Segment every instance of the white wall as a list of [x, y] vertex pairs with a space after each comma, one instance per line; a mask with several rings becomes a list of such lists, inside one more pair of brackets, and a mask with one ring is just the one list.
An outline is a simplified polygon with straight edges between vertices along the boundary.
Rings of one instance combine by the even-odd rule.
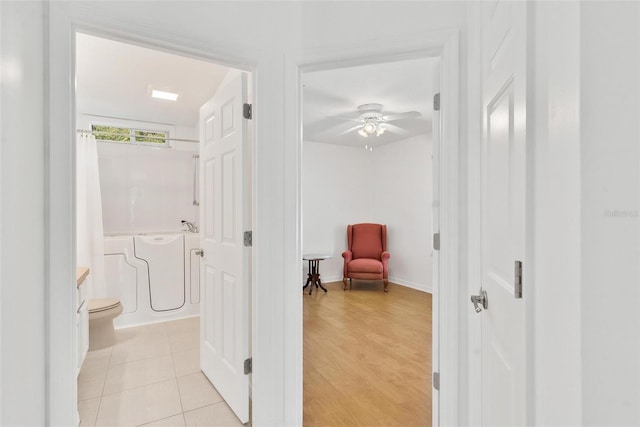
[[383, 146], [373, 151], [373, 174], [369, 188], [374, 191], [372, 211], [381, 223], [386, 223], [388, 227], [387, 244], [392, 257], [389, 262], [389, 275], [392, 282], [430, 292], [432, 291], [432, 226], [431, 222], [432, 202], [432, 140], [430, 135], [421, 135]]
[[533, 184], [533, 192], [528, 195], [527, 204], [531, 228], [526, 257], [531, 264], [524, 276], [530, 319], [528, 330], [530, 339], [527, 345], [527, 354], [535, 355], [529, 360], [528, 393], [535, 406], [529, 417], [529, 424], [555, 426], [582, 425], [582, 370], [580, 324], [581, 318], [580, 295], [583, 289], [581, 280], [580, 153], [580, 4], [576, 2], [550, 3], [538, 2], [531, 11], [530, 19], [534, 26], [535, 33], [528, 71], [530, 86], [528, 117], [528, 178]]
[[87, 186], [87, 155], [86, 144], [83, 143], [82, 138], [78, 138], [76, 144], [76, 226], [76, 263], [78, 267], [82, 266], [87, 267], [91, 265], [90, 232], [89, 228], [90, 218], [90, 210], [88, 205]]
[[[375, 215], [372, 211], [372, 199], [374, 195], [371, 186], [373, 159], [370, 153], [361, 148], [347, 147], [329, 144], [305, 141], [303, 147], [302, 181], [303, 203], [303, 253], [332, 253], [334, 258], [321, 262], [320, 268], [323, 282], [342, 280], [343, 262], [341, 254], [347, 248], [346, 235], [346, 225], [355, 223], [375, 221]], [[308, 264], [305, 263], [302, 277], [306, 278]]]
[[47, 355], [45, 309], [45, 224], [43, 215], [46, 205], [44, 189], [45, 129], [43, 119], [44, 91], [44, 19], [42, 2], [17, 3], [0, 1], [1, 37], [1, 127], [0, 166], [1, 174], [0, 249], [2, 256], [0, 268], [2, 293], [0, 303], [1, 326], [0, 343], [0, 405], [0, 426], [45, 426], [46, 360]]
[[[389, 275], [392, 282], [422, 290], [431, 291], [431, 164], [431, 137], [422, 135], [379, 147], [372, 152], [359, 148], [305, 141], [303, 149], [303, 253], [332, 253], [334, 258], [322, 262], [320, 269], [324, 282], [341, 280], [343, 275], [343, 260], [340, 254], [347, 248], [346, 225], [355, 223], [368, 222], [387, 224], [387, 246], [391, 256], [389, 263]], [[302, 276], [306, 277], [307, 265]]]
[[639, 203], [640, 176], [639, 171], [640, 109], [640, 5], [636, 2], [586, 2], [581, 4], [580, 66], [581, 70], [580, 99], [581, 165], [582, 267], [581, 271], [583, 415], [583, 425], [640, 425], [640, 322]]
[[177, 231], [181, 229], [181, 220], [198, 223], [199, 206], [193, 206], [194, 151], [180, 151], [173, 149], [114, 143], [98, 142], [98, 153], [104, 229], [105, 234]]

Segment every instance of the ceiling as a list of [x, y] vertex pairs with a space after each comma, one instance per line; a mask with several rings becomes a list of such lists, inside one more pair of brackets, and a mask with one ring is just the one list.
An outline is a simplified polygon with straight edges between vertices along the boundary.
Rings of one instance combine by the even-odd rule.
[[[197, 126], [199, 107], [211, 98], [230, 68], [203, 61], [83, 34], [77, 34], [77, 112], [82, 113], [183, 126]], [[151, 98], [151, 88], [180, 93], [176, 102]]]
[[[303, 130], [304, 140], [359, 147], [367, 144], [374, 147], [431, 132], [432, 103], [433, 93], [434, 70], [439, 58], [426, 58], [303, 73]], [[337, 135], [358, 123], [333, 117], [339, 115], [350, 115], [357, 117], [357, 106], [369, 103], [379, 103], [384, 105], [384, 115], [417, 110], [422, 115], [417, 118], [396, 120], [391, 123], [406, 130], [408, 134], [398, 135], [388, 131], [380, 136], [361, 137], [355, 130], [344, 135]]]
[[[427, 58], [303, 73], [304, 140], [354, 146], [387, 144], [431, 131], [431, 118], [433, 71], [439, 59]], [[197, 126], [199, 107], [212, 97], [230, 69], [225, 66], [84, 34], [77, 34], [77, 111], [86, 114], [184, 126]], [[397, 135], [387, 131], [383, 135], [364, 138], [355, 131], [339, 136], [335, 136], [358, 123], [332, 117], [338, 115], [357, 115], [357, 106], [368, 103], [384, 104], [384, 115], [416, 110], [422, 114], [420, 118], [396, 120], [392, 123], [408, 131], [407, 135]], [[176, 102], [151, 98], [151, 88], [180, 93]]]

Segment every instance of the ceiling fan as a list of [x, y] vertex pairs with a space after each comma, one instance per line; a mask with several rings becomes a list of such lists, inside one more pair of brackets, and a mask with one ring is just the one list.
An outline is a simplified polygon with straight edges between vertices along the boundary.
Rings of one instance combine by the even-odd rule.
[[331, 117], [340, 119], [358, 122], [358, 124], [338, 134], [343, 135], [357, 130], [358, 134], [364, 137], [368, 137], [372, 135], [381, 136], [387, 131], [401, 135], [409, 133], [400, 127], [391, 123], [393, 121], [403, 119], [420, 117], [421, 113], [417, 111], [410, 111], [402, 113], [392, 114], [387, 115], [383, 114], [384, 105], [377, 103], [369, 103], [358, 106], [357, 116], [351, 115], [340, 115]]

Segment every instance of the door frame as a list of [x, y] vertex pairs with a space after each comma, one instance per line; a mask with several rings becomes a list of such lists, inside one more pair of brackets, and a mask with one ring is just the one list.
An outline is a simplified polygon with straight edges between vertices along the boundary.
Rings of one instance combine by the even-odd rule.
[[457, 425], [459, 413], [459, 387], [458, 380], [459, 356], [459, 219], [460, 215], [459, 186], [459, 159], [458, 155], [459, 137], [459, 36], [457, 28], [402, 36], [394, 39], [376, 40], [375, 43], [329, 46], [299, 51], [285, 57], [285, 140], [292, 142], [286, 145], [285, 162], [289, 166], [285, 172], [285, 222], [296, 226], [290, 228], [285, 243], [285, 258], [292, 260], [285, 273], [287, 279], [285, 337], [285, 353], [289, 359], [285, 361], [285, 389], [292, 404], [287, 405], [285, 419], [299, 420], [298, 425], [302, 424], [303, 365], [302, 298], [299, 288], [299, 280], [302, 269], [302, 196], [301, 192], [302, 132], [302, 74], [306, 72], [427, 57], [440, 57], [441, 120], [440, 145], [440, 222], [441, 248], [439, 252], [439, 283], [433, 283], [438, 298], [433, 327], [440, 334], [434, 334], [434, 352], [439, 352], [439, 366], [433, 366], [432, 370], [440, 372], [440, 391], [433, 390], [433, 425]]
[[[257, 62], [224, 46], [202, 45], [192, 40], [186, 40], [168, 32], [160, 35], [151, 27], [143, 27], [131, 17], [96, 16], [89, 6], [71, 11], [63, 4], [52, 4], [46, 6], [50, 26], [45, 29], [49, 42], [44, 68], [49, 79], [45, 82], [46, 105], [44, 112], [46, 154], [45, 159], [45, 198], [46, 202], [45, 221], [45, 269], [47, 280], [45, 285], [46, 353], [47, 366], [46, 389], [46, 419], [49, 425], [73, 426], [77, 421], [77, 396], [76, 357], [78, 336], [74, 333], [76, 321], [76, 288], [67, 284], [75, 283], [76, 243], [75, 189], [76, 183], [75, 169], [76, 119], [75, 61], [76, 55], [75, 36], [78, 32], [215, 63], [250, 73], [249, 84], [254, 94], [257, 89], [257, 72], [261, 68]], [[255, 189], [255, 160], [252, 161], [251, 185]], [[250, 149], [255, 153], [256, 139], [254, 132], [250, 137]], [[255, 269], [251, 268], [249, 280], [255, 285]], [[254, 207], [256, 194], [254, 190], [251, 195], [251, 202]], [[255, 318], [255, 305], [250, 305], [251, 315]], [[253, 285], [250, 293], [256, 292]]]

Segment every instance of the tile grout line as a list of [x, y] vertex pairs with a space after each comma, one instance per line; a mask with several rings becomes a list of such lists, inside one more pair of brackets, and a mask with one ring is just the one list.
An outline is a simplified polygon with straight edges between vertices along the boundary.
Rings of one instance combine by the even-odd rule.
[[[180, 413], [176, 414], [157, 420], [153, 420], [146, 424], [163, 420], [164, 419], [174, 417], [178, 415], [182, 415], [183, 422], [186, 426], [186, 421], [184, 415], [184, 408], [182, 402], [182, 395], [179, 383], [178, 382], [177, 372], [175, 366], [175, 362], [173, 357], [173, 353], [170, 343], [169, 334], [166, 327], [166, 323], [164, 323], [164, 328], [167, 339], [169, 341], [170, 351], [169, 356], [171, 360], [172, 369], [174, 374], [173, 378], [175, 382], [178, 393], [180, 408]], [[167, 381], [166, 379], [162, 381]]]
[[179, 398], [180, 402], [181, 412], [182, 417], [184, 426], [186, 427], [187, 424], [185, 416], [184, 406], [182, 402], [182, 391], [179, 384], [178, 380], [177, 369], [176, 371], [175, 361], [173, 353], [173, 348], [171, 347], [171, 343], [170, 341], [170, 345], [172, 364], [173, 368], [175, 377], [176, 385], [178, 389]]
[[[174, 353], [173, 348], [170, 343], [171, 356], [172, 358], [175, 377], [178, 389], [180, 399], [180, 403], [182, 411], [182, 416], [183, 422], [185, 427], [187, 426], [187, 424], [184, 407], [182, 401], [182, 391], [179, 384], [178, 379], [179, 378], [177, 372], [175, 364]], [[181, 349], [182, 351], [175, 352], [175, 353], [179, 353], [192, 350], [194, 349], [189, 349], [187, 350]], [[189, 375], [189, 374], [185, 375], [182, 375], [182, 377]], [[199, 352], [199, 347], [198, 350]]]
[[173, 354], [171, 354], [172, 366], [174, 374], [174, 380], [175, 380], [178, 391], [180, 406], [184, 424], [186, 425], [186, 421], [184, 417], [184, 407], [182, 401], [182, 391], [180, 387], [180, 385], [178, 381], [177, 372], [175, 366], [175, 362], [173, 358]]
[[[193, 412], [201, 410], [205, 408], [211, 407], [222, 404], [226, 405], [229, 409], [231, 411], [230, 407], [228, 407], [228, 405], [224, 399], [219, 401], [207, 404], [204, 405], [196, 408], [190, 409], [187, 411], [183, 412], [183, 415], [187, 413], [188, 412]], [[185, 425], [186, 423], [186, 417], [185, 419]]]
[[114, 395], [134, 390], [137, 390], [141, 388], [166, 382], [171, 380], [173, 378], [166, 378], [164, 379], [137, 386], [121, 390], [116, 392], [105, 394], [101, 397], [115, 396]]
[[98, 406], [93, 424], [94, 427], [97, 423], [100, 412], [104, 390], [104, 389], [106, 385], [106, 381], [110, 368], [111, 363], [111, 359], [113, 352], [113, 346], [111, 346], [111, 350], [109, 353], [109, 359], [107, 365], [107, 369], [105, 373], [101, 392], [99, 398]]
[[187, 426], [187, 423], [185, 415], [184, 407], [182, 401], [182, 393], [178, 380], [177, 372], [175, 364], [175, 361], [173, 357], [173, 353], [172, 351], [171, 357], [172, 357], [174, 373], [176, 376], [175, 380], [176, 380], [177, 385], [179, 394], [180, 403], [182, 411], [181, 416], [182, 414], [183, 423], [185, 427]]
[[226, 401], [223, 399], [220, 400], [215, 402], [203, 404], [202, 406], [195, 407], [183, 412], [183, 413], [196, 411], [207, 407], [216, 405], [221, 403], [225, 403], [226, 405]]
[[140, 362], [149, 360], [170, 355], [170, 353], [166, 354], [160, 354], [142, 358], [138, 359], [128, 360], [110, 365], [110, 367], [114, 367], [129, 363]]
[[[179, 334], [170, 334], [167, 325], [168, 322], [162, 322], [162, 333], [158, 334], [158, 339], [166, 339], [169, 345], [169, 353], [160, 356], [156, 355], [152, 357], [146, 357], [139, 359], [112, 364], [114, 357], [114, 347], [117, 346], [112, 344], [108, 357], [106, 370], [102, 382], [101, 390], [99, 396], [95, 397], [99, 399], [98, 402], [95, 418], [92, 425], [95, 426], [103, 409], [102, 405], [104, 397], [108, 396], [112, 396], [129, 391], [168, 381], [172, 378], [171, 377], [161, 380], [107, 394], [105, 394], [107, 379], [115, 367], [129, 363], [140, 362], [147, 360], [169, 356], [173, 372], [173, 378], [177, 388], [180, 402], [180, 412], [154, 421], [149, 421], [147, 424], [152, 422], [161, 421], [162, 419], [174, 417], [180, 414], [186, 426], [186, 420], [184, 407], [182, 403], [182, 394], [178, 380], [178, 376], [175, 363], [174, 353], [178, 354], [189, 351], [196, 350], [197, 347], [185, 349], [181, 348], [174, 352], [171, 344], [170, 335], [181, 335], [188, 332], [183, 332]], [[193, 410], [202, 409], [200, 408], [194, 408]], [[191, 375], [186, 373], [184, 376]]]

